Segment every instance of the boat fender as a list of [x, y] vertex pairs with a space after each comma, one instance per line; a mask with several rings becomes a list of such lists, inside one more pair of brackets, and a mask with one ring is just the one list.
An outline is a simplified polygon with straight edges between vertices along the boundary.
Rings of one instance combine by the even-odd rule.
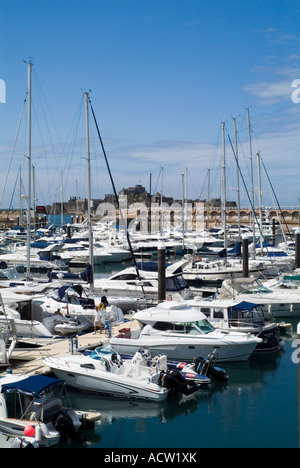
[[42, 430], [40, 425], [39, 423], [36, 427], [36, 434], [35, 438], [38, 443], [41, 443], [42, 439]]

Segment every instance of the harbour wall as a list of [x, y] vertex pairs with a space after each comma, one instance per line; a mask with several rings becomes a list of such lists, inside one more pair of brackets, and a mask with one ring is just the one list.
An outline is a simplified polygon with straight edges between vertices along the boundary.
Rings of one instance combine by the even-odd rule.
[[[151, 224], [150, 231], [154, 232], [160, 228], [161, 221], [165, 228], [171, 225], [181, 227], [184, 219], [186, 228], [199, 229], [217, 227], [222, 226], [222, 212], [221, 208], [206, 208], [203, 204], [197, 205], [188, 204], [184, 212], [184, 218], [181, 205], [173, 206], [166, 205], [162, 207], [158, 204], [152, 204], [151, 211], [143, 205], [138, 203], [124, 208], [121, 216], [119, 210], [112, 205], [106, 204], [99, 209], [92, 211], [93, 223], [101, 220], [109, 222], [116, 221], [117, 224], [121, 224], [123, 218], [124, 222], [129, 226], [138, 226], [138, 230], [148, 231]], [[289, 207], [280, 209], [280, 211], [274, 208], [268, 208], [267, 213], [268, 219], [272, 222], [273, 218], [281, 223], [284, 230], [288, 227], [296, 227], [300, 225], [299, 211], [298, 207]], [[19, 226], [19, 210], [0, 210], [0, 228], [4, 229]], [[226, 208], [226, 220], [229, 225], [238, 224], [238, 210], [235, 206]], [[240, 215], [241, 224], [248, 225], [252, 224], [252, 211], [248, 208], [240, 208]], [[79, 216], [75, 212], [63, 213], [69, 216], [71, 222], [83, 222], [87, 216], [86, 212], [81, 212]], [[37, 216], [36, 221], [37, 226], [46, 225], [48, 220], [45, 217]], [[255, 210], [255, 215], [259, 220], [259, 211]], [[26, 222], [22, 224], [26, 227]]]

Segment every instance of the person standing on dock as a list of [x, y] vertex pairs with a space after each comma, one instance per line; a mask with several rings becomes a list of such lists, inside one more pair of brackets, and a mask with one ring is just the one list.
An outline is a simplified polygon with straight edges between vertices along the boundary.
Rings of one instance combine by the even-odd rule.
[[96, 334], [97, 329], [97, 325], [101, 334], [101, 328], [102, 330], [101, 324], [101, 320], [102, 316], [101, 311], [96, 305], [94, 313], [94, 334]]

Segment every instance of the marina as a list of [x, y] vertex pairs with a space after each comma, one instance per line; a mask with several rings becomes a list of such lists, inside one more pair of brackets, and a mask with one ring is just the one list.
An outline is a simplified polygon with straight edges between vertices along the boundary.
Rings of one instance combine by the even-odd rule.
[[[121, 399], [87, 393], [68, 387], [68, 394], [74, 408], [84, 411], [93, 410], [101, 413], [101, 421], [96, 423], [87, 446], [109, 449], [135, 448], [192, 447], [298, 447], [298, 424], [297, 401], [298, 393], [297, 366], [294, 362], [296, 334], [298, 319], [289, 318], [291, 328], [281, 335], [286, 345], [274, 353], [254, 354], [244, 362], [227, 362], [222, 364], [229, 376], [228, 382], [213, 382], [189, 396], [173, 396], [162, 402], [156, 402]], [[12, 373], [31, 375], [53, 375], [43, 361], [46, 357], [63, 355], [82, 349], [91, 350], [110, 343], [107, 333], [91, 332], [80, 335], [76, 338], [32, 339], [22, 338], [12, 354]], [[96, 268], [96, 276], [103, 277], [123, 269], [124, 265]], [[113, 327], [111, 335], [113, 336], [129, 325], [122, 323]], [[60, 444], [61, 447], [77, 447], [77, 444], [70, 440]], [[241, 438], [238, 434], [247, 427], [247, 434]], [[7, 369], [3, 368], [0, 375], [6, 375]], [[202, 422], [204, 430], [199, 427], [199, 418]]]
[[[22, 447], [82, 446], [103, 448], [216, 447], [250, 447], [297, 446], [297, 371], [293, 350], [300, 313], [299, 273], [300, 263], [300, 234], [296, 233], [287, 245], [285, 232], [276, 239], [275, 222], [267, 235], [269, 243], [263, 245], [262, 240], [250, 243], [258, 237], [257, 226], [240, 240], [226, 235], [231, 231], [224, 218], [223, 229], [206, 230], [169, 228], [169, 232], [145, 233], [92, 219], [89, 209], [85, 223], [64, 226], [62, 217], [59, 232], [46, 227], [32, 238], [30, 213], [26, 235], [22, 242], [3, 231], [1, 299], [3, 331], [1, 335], [2, 357], [2, 413], [0, 424], [3, 446]], [[67, 390], [72, 407], [65, 407], [55, 391], [57, 385]], [[88, 436], [83, 439], [80, 432], [84, 422], [89, 424]], [[277, 429], [271, 440], [267, 436], [266, 424]], [[86, 123], [88, 119], [89, 95], [85, 92]], [[30, 394], [34, 411], [24, 403]], [[198, 427], [199, 420], [205, 429], [205, 436]], [[241, 425], [246, 437], [240, 437]], [[280, 427], [272, 422], [275, 415]], [[272, 407], [272, 418], [268, 413]]]
[[[203, 448], [300, 448], [300, 211], [298, 183], [299, 116], [291, 105], [298, 104], [297, 56], [299, 7], [294, 0], [272, 9], [260, 2], [224, 7], [224, 2], [174, 1], [173, 9], [164, 1], [156, 8], [153, 2], [114, 2], [114, 6], [100, 0], [88, 0], [84, 10], [80, 2], [42, 2], [38, 9], [32, 0], [26, 7], [3, 2], [3, 33], [7, 46], [0, 87], [1, 110], [5, 108], [0, 149], [2, 159], [0, 209], [0, 448], [101, 448], [100, 462], [129, 462], [133, 465], [148, 461], [164, 462], [182, 461], [201, 462]], [[22, 72], [14, 62], [28, 49], [37, 57], [22, 58]], [[81, 90], [76, 115], [72, 115], [75, 88]], [[23, 105], [13, 140], [12, 134], [17, 114], [17, 102]], [[47, 99], [55, 109], [53, 117]], [[165, 458], [154, 458], [157, 451]]]

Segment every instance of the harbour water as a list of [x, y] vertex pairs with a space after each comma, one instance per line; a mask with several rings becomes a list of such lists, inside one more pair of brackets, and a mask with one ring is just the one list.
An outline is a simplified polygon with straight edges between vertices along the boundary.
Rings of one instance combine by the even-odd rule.
[[[190, 396], [171, 397], [162, 403], [140, 402], [111, 398], [80, 392], [70, 388], [68, 392], [73, 408], [83, 410], [95, 410], [101, 412], [102, 420], [96, 423], [95, 429], [83, 433], [86, 438], [83, 448], [102, 448], [105, 452], [120, 449], [176, 449], [227, 448], [298, 448], [298, 381], [297, 366], [292, 359], [295, 347], [297, 325], [300, 319], [287, 319], [292, 325], [291, 333], [284, 335], [285, 348], [275, 353], [260, 355], [252, 355], [248, 361], [243, 363], [223, 363], [221, 367], [227, 371], [230, 380], [226, 383], [214, 382], [209, 387], [202, 389]], [[126, 266], [110, 264], [97, 269], [95, 273], [96, 277], [106, 277]], [[79, 446], [69, 440], [60, 444], [61, 448], [74, 448]]]
[[[70, 389], [69, 394], [75, 408], [83, 410], [93, 409], [101, 412], [102, 420], [93, 431], [87, 434], [88, 443], [83, 447], [110, 449], [172, 448], [176, 449], [203, 448], [298, 448], [298, 389], [297, 366], [292, 359], [295, 348], [296, 332], [299, 319], [291, 319], [292, 329], [291, 333], [284, 335], [285, 348], [275, 353], [260, 355], [253, 355], [247, 362], [221, 364], [230, 377], [227, 383], [213, 382], [210, 388], [206, 388], [190, 396], [172, 397], [162, 403], [157, 403], [130, 401], [86, 394]], [[97, 271], [96, 276], [106, 276], [118, 270], [118, 266], [108, 265]], [[76, 445], [69, 442], [65, 446], [71, 447]]]
[[[232, 363], [222, 366], [229, 373], [229, 380], [226, 384], [218, 382], [212, 384], [211, 388], [202, 390], [188, 397], [173, 397], [162, 403], [128, 401], [85, 394], [70, 389], [69, 394], [74, 407], [78, 409], [94, 409], [102, 412], [102, 421], [96, 425], [95, 429], [86, 435], [89, 441], [84, 447], [108, 449], [143, 448], [199, 448], [298, 448], [298, 389], [297, 366], [292, 360], [292, 353], [296, 351], [292, 344], [296, 337], [297, 320], [292, 320], [293, 332], [285, 337], [286, 344], [285, 349], [273, 354], [253, 356], [246, 363]], [[68, 447], [73, 445], [68, 442]]]

